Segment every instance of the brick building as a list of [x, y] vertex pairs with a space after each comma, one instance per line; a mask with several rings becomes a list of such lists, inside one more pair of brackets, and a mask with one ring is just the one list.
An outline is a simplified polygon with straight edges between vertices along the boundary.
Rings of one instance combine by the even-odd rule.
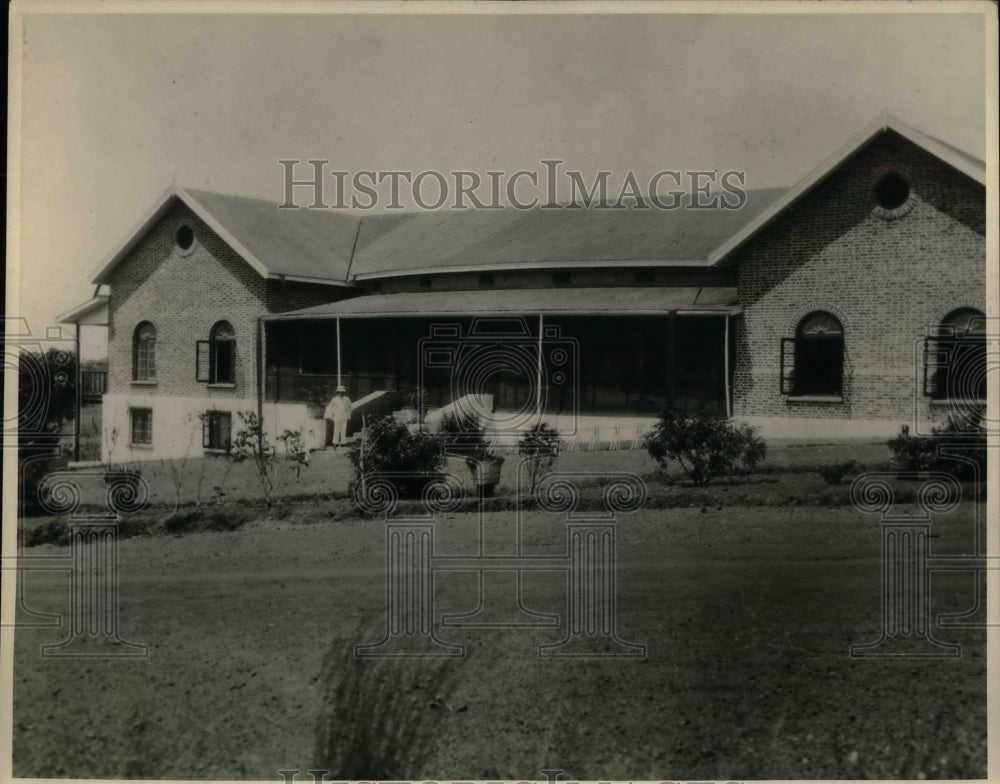
[[981, 161], [889, 118], [882, 118], [793, 188], [749, 191], [742, 209], [674, 210], [537, 209], [358, 216], [327, 210], [283, 210], [267, 202], [182, 189], [168, 192], [100, 269], [93, 282], [108, 291], [109, 371], [104, 404], [104, 460], [174, 457], [226, 448], [241, 410], [257, 412], [270, 432], [302, 427], [309, 388], [344, 383], [354, 400], [390, 399], [419, 388], [420, 406], [435, 410], [465, 393], [489, 392], [494, 426], [499, 432], [539, 415], [574, 438], [632, 442], [664, 406], [709, 407], [760, 426], [768, 436], [811, 437], [888, 436], [905, 424], [935, 421], [955, 400], [985, 397], [985, 167]]

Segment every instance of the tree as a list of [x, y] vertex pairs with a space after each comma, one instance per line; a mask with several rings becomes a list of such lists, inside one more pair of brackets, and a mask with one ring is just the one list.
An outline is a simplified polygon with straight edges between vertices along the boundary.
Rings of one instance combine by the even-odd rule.
[[26, 351], [20, 352], [18, 364], [18, 455], [20, 490], [19, 499], [19, 516], [31, 515], [41, 511], [38, 499], [38, 490], [45, 477], [52, 469], [52, 463], [57, 454], [60, 428], [65, 421], [74, 421], [76, 397], [76, 358], [75, 353], [61, 349], [50, 348], [43, 354]]

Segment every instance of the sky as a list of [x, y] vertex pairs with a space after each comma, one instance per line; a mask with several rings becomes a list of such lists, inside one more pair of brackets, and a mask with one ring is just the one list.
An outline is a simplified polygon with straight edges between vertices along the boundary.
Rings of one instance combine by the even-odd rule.
[[278, 160], [320, 158], [343, 170], [539, 170], [541, 159], [558, 158], [579, 171], [745, 170], [747, 188], [794, 184], [884, 111], [980, 158], [986, 158], [985, 16], [974, 14], [851, 14], [433, 15], [31, 14], [29, 2], [22, 30], [20, 200], [18, 297], [8, 300], [36, 331], [93, 294], [92, 274], [171, 184], [282, 201], [284, 184]]

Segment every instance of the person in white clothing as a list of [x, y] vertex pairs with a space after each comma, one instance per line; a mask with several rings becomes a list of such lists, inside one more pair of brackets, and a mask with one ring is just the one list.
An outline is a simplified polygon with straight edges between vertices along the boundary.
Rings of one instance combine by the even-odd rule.
[[333, 433], [333, 445], [334, 449], [344, 444], [347, 426], [351, 416], [352, 406], [345, 387], [341, 385], [336, 388], [335, 394], [328, 405], [324, 415], [326, 419], [330, 419], [334, 422]]

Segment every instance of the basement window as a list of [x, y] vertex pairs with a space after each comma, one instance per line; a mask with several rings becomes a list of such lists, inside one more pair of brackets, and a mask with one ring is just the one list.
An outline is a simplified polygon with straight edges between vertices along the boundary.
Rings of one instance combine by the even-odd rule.
[[203, 413], [202, 424], [203, 448], [209, 451], [228, 451], [231, 443], [232, 417], [231, 412], [214, 410]]
[[130, 424], [130, 444], [134, 446], [152, 446], [152, 408], [129, 408]]

